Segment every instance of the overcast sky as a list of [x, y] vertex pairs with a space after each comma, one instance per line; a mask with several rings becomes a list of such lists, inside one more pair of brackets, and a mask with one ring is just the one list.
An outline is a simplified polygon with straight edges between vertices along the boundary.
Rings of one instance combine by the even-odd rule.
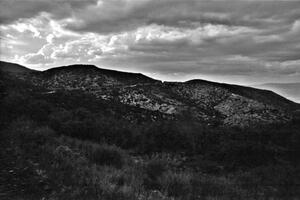
[[300, 82], [300, 1], [290, 1], [220, 0], [216, 1], [192, 0], [0, 0], [1, 60], [14, 62], [40, 70], [56, 66], [78, 63], [85, 63], [94, 64], [100, 67], [126, 71], [139, 72], [164, 80], [185, 80], [195, 78], [207, 79], [215, 81], [251, 85], [266, 82]]

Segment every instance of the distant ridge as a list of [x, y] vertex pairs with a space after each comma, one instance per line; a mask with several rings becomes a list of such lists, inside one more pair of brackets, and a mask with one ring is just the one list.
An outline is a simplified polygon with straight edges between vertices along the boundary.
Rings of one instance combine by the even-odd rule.
[[208, 84], [218, 86], [220, 86], [226, 89], [227, 89], [233, 93], [241, 95], [251, 99], [255, 99], [259, 101], [263, 102], [267, 104], [272, 104], [276, 106], [280, 106], [285, 105], [291, 110], [300, 109], [300, 104], [294, 102], [291, 104], [292, 101], [285, 97], [279, 95], [273, 91], [268, 89], [256, 88], [249, 86], [244, 86], [232, 84], [222, 83], [213, 82], [205, 80], [198, 79], [195, 79], [187, 81], [184, 83], [191, 84], [197, 84], [195, 83]]
[[5, 72], [14, 73], [23, 73], [35, 71], [35, 70], [30, 69], [18, 64], [6, 62], [4, 61], [0, 61], [0, 69]]
[[300, 103], [300, 82], [295, 82], [293, 83], [268, 83], [257, 85], [253, 85], [252, 87], [263, 89], [271, 90], [292, 100], [298, 103]]

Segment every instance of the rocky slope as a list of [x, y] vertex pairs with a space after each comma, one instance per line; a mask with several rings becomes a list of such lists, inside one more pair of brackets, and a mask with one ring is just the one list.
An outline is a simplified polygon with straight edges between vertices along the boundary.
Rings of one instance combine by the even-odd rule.
[[[299, 107], [299, 105], [269, 91], [233, 85], [215, 83], [201, 80], [194, 80], [186, 82], [163, 82], [149, 78], [141, 74], [128, 73], [102, 69], [96, 67], [91, 65], [75, 65], [56, 68], [41, 72], [33, 71], [28, 72], [28, 68], [21, 68], [23, 73], [10, 73], [37, 86], [47, 89], [49, 94], [54, 93], [59, 90], [80, 90], [93, 95], [97, 98], [102, 100], [120, 103], [154, 112], [158, 112], [164, 115], [174, 117], [177, 119], [194, 120], [200, 123], [210, 124], [214, 125], [219, 124], [229, 126], [248, 126], [258, 124], [265, 124], [288, 121], [291, 120], [291, 112]], [[0, 68], [7, 72], [9, 63], [0, 62]]]

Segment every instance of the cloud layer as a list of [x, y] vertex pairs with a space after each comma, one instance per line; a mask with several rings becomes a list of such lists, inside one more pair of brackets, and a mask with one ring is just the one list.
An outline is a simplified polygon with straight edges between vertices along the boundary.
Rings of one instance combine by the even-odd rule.
[[171, 80], [181, 80], [191, 78], [207, 78], [222, 81], [250, 84], [254, 82], [272, 81], [291, 82], [300, 80], [300, 1], [255, 1], [231, 0], [227, 1], [167, 0], [57, 0], [50, 1], [46, 0], [1, 0], [0, 4], [1, 58], [29, 65], [41, 69], [63, 64], [79, 63], [92, 63], [100, 66], [122, 70], [143, 72], [156, 77]]

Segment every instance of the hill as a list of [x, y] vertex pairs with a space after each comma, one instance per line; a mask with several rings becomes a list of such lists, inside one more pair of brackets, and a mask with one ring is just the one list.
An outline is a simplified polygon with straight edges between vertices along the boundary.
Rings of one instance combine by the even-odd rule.
[[300, 122], [300, 113], [294, 110], [298, 105], [272, 92], [234, 85], [216, 83], [202, 80], [193, 80], [186, 82], [161, 82], [141, 75], [100, 69], [89, 65], [73, 65], [41, 72], [28, 70], [24, 73], [12, 73], [0, 69], [0, 199], [12, 200], [17, 199], [98, 200], [150, 200], [239, 199], [299, 199], [300, 161]]
[[[292, 111], [298, 109], [299, 105], [276, 94], [274, 92], [247, 87], [212, 82], [201, 80], [193, 80], [185, 82], [162, 82], [148, 77], [141, 74], [122, 72], [111, 70], [102, 69], [91, 65], [71, 65], [50, 69], [42, 72], [34, 71], [24, 74], [22, 79], [26, 80], [32, 84], [48, 90], [48, 92], [54, 93], [59, 90], [74, 91], [79, 90], [94, 96], [99, 100], [109, 101], [113, 104], [117, 102], [127, 106], [145, 110], [153, 115], [163, 115], [165, 118], [197, 121], [199, 123], [210, 125], [241, 126], [251, 126], [261, 124], [268, 124], [288, 121], [292, 119]], [[24, 71], [28, 72], [27, 68], [19, 66]]]
[[271, 90], [292, 100], [298, 103], [300, 103], [300, 83], [296, 82], [297, 83], [268, 83], [259, 85], [255, 85], [252, 87]]
[[35, 70], [29, 69], [27, 68], [18, 64], [11, 63], [2, 61], [0, 61], [0, 70], [6, 72], [16, 74], [25, 73], [34, 71]]

